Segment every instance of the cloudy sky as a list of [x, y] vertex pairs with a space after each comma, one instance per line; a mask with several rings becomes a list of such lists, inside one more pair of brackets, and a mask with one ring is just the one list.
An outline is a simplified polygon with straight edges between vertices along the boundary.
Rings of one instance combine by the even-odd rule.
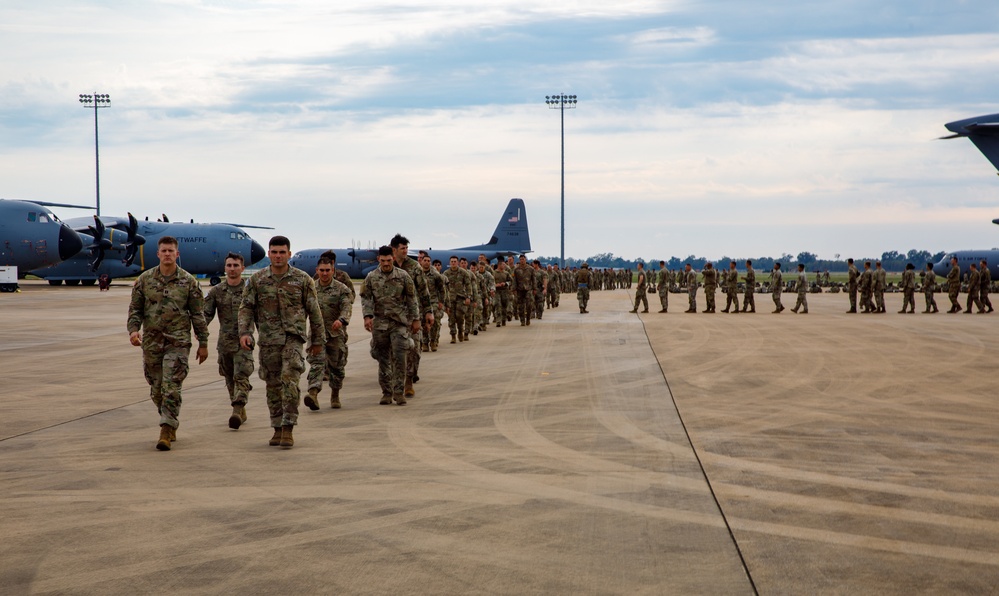
[[[566, 174], [566, 256], [584, 257], [608, 251], [627, 258], [757, 256], [808, 251], [825, 258], [880, 255], [884, 250], [948, 250], [999, 246], [999, 179], [991, 166], [966, 139], [935, 141], [949, 121], [999, 111], [999, 4], [992, 0], [776, 0], [527, 2], [520, 0], [157, 1], [5, 0], [0, 6], [0, 197], [92, 203], [94, 198], [93, 110], [81, 109], [79, 93], [109, 93], [113, 106], [99, 112], [103, 213], [272, 225], [298, 248], [383, 243], [400, 230], [418, 247], [448, 248], [487, 241], [509, 197], [525, 198], [535, 255], [559, 254], [560, 114], [544, 105], [546, 94], [577, 94], [578, 108], [565, 112]], [[65, 219], [82, 213], [57, 209]]]

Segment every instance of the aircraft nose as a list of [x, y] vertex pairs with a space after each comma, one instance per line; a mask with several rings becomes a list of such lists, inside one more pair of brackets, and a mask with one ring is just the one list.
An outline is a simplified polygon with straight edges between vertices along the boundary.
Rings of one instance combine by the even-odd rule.
[[251, 263], [249, 264], [254, 264], [262, 260], [266, 256], [266, 252], [263, 248], [257, 241], [253, 240], [251, 246]]
[[61, 260], [66, 260], [72, 257], [78, 253], [83, 249], [83, 242], [79, 235], [68, 226], [64, 224], [60, 229], [58, 243], [58, 252]]

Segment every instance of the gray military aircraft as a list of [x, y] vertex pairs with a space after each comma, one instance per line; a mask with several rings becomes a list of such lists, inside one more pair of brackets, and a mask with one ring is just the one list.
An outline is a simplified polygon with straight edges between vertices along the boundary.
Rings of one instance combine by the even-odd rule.
[[[939, 139], [968, 138], [991, 163], [999, 171], [999, 113], [959, 120], [944, 125], [952, 134]], [[970, 270], [969, 265], [973, 263], [978, 264], [984, 258], [987, 262], [993, 279], [999, 279], [999, 250], [995, 249], [988, 250], [966, 250], [947, 253], [939, 263], [935, 264], [933, 268], [935, 273], [945, 275], [950, 271], [952, 257], [957, 257], [962, 276]], [[994, 224], [999, 224], [999, 218], [992, 220]]]
[[[84, 241], [79, 234], [68, 225], [64, 223], [45, 205], [28, 201], [0, 199], [0, 266], [17, 266], [20, 277], [31, 270], [52, 266], [74, 256], [83, 249]], [[76, 206], [60, 204], [56, 206], [71, 207]]]
[[[464, 257], [471, 261], [477, 261], [480, 254], [485, 254], [488, 259], [504, 258], [510, 255], [518, 255], [532, 252], [524, 201], [519, 198], [514, 198], [509, 201], [490, 240], [484, 244], [451, 249], [426, 249], [433, 259], [440, 259], [446, 268], [450, 256]], [[377, 249], [348, 248], [332, 249], [317, 248], [299, 251], [294, 254], [288, 263], [311, 274], [315, 269], [320, 255], [328, 250], [333, 250], [337, 256], [336, 267], [344, 271], [352, 278], [358, 279], [364, 277], [377, 266]], [[412, 248], [408, 251], [414, 258], [417, 254], [417, 250]]]
[[178, 265], [190, 273], [211, 275], [213, 285], [219, 282], [224, 272], [225, 257], [230, 252], [241, 254], [249, 265], [264, 259], [266, 254], [262, 246], [254, 240], [238, 225], [226, 223], [188, 223], [164, 221], [138, 221], [129, 213], [127, 218], [102, 216], [69, 219], [65, 222], [76, 231], [86, 244], [70, 258], [52, 267], [33, 270], [32, 274], [48, 280], [51, 285], [60, 285], [64, 282], [68, 285], [93, 285], [101, 275], [106, 274], [112, 279], [135, 276], [159, 264], [156, 254], [158, 239], [166, 234], [177, 238], [179, 245]]

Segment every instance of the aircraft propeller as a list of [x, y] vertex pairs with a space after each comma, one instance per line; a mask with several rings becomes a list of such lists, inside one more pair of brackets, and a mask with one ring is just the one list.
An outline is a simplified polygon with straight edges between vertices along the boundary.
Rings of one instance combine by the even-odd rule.
[[137, 234], [138, 220], [129, 212], [128, 217], [129, 222], [127, 230], [127, 237], [123, 245], [126, 249], [123, 262], [127, 266], [131, 266], [138, 252], [139, 247], [145, 244], [146, 240], [142, 235]]
[[105, 251], [113, 247], [112, 242], [108, 239], [104, 238], [105, 226], [101, 219], [94, 214], [95, 226], [88, 226], [89, 234], [93, 237], [93, 241], [91, 245], [86, 248], [90, 250], [91, 256], [90, 267], [92, 272], [96, 272], [105, 257]]

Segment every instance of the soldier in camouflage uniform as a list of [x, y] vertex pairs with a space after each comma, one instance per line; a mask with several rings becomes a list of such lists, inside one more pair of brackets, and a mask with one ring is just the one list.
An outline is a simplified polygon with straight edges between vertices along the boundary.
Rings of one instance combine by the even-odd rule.
[[858, 286], [860, 291], [860, 305], [863, 313], [870, 313], [875, 311], [875, 306], [872, 299], [874, 282], [873, 273], [871, 269], [871, 264], [869, 261], [864, 263], [864, 270], [860, 277]]
[[211, 323], [217, 312], [219, 320], [219, 334], [217, 343], [219, 374], [224, 377], [233, 410], [228, 421], [228, 426], [236, 431], [247, 418], [245, 408], [249, 393], [252, 389], [249, 379], [254, 370], [253, 352], [240, 349], [238, 327], [238, 313], [245, 285], [242, 275], [244, 268], [244, 257], [236, 253], [229, 253], [225, 260], [225, 283], [220, 283], [212, 287], [206, 296], [204, 314], [207, 323]]
[[961, 283], [960, 269], [957, 257], [952, 257], [951, 262], [951, 268], [947, 276], [947, 280], [948, 296], [952, 305], [948, 313], [950, 314], [960, 312], [963, 310], [958, 301]]
[[182, 384], [188, 373], [192, 325], [199, 343], [196, 357], [200, 365], [208, 358], [208, 329], [204, 314], [204, 299], [197, 279], [176, 265], [179, 254], [177, 240], [170, 236], [163, 236], [158, 241], [157, 254], [159, 265], [142, 273], [134, 282], [128, 311], [127, 328], [131, 345], [142, 347], [144, 375], [150, 387], [150, 397], [159, 412], [160, 433], [156, 448], [160, 450], [170, 450], [172, 441], [176, 441], [176, 432], [182, 399], [181, 394]]
[[319, 280], [316, 286], [316, 293], [325, 327], [326, 337], [323, 351], [316, 355], [308, 355], [307, 360], [310, 367], [308, 373], [308, 394], [304, 401], [305, 405], [314, 411], [319, 410], [318, 395], [322, 388], [324, 377], [328, 375], [331, 392], [331, 408], [338, 410], [341, 406], [340, 397], [348, 355], [348, 340], [347, 327], [351, 319], [352, 307], [352, 295], [350, 289], [333, 277], [333, 263], [328, 257], [321, 257], [318, 262], [316, 272]]
[[380, 404], [389, 405], [394, 401], [399, 405], [405, 405], [407, 401], [404, 394], [407, 378], [407, 356], [411, 353], [414, 335], [421, 330], [421, 322], [416, 289], [412, 279], [404, 270], [395, 266], [394, 249], [388, 246], [379, 247], [378, 258], [379, 267], [368, 274], [361, 286], [361, 295], [365, 329], [372, 333], [371, 354], [379, 364], [378, 379], [382, 394]]
[[922, 313], [927, 314], [939, 312], [935, 299], [934, 294], [936, 284], [935, 280], [936, 276], [934, 272], [932, 263], [927, 263], [926, 269], [923, 273], [922, 289], [926, 305], [926, 309]]
[[522, 326], [530, 325], [531, 307], [533, 304], [534, 272], [531, 266], [527, 265], [526, 256], [522, 255], [519, 258], [519, 262], [514, 272], [514, 287], [517, 297], [517, 311], [518, 317]]
[[591, 281], [591, 274], [588, 265], [585, 261], [576, 273], [575, 279], [577, 286], [577, 298], [581, 315], [588, 313], [587, 308], [590, 290], [589, 285]]
[[693, 271], [690, 263], [686, 263], [682, 278], [687, 287], [688, 297], [688, 310], [684, 313], [697, 313], [696, 298], [698, 286], [697, 273]]
[[638, 270], [638, 280], [636, 292], [634, 308], [629, 312], [633, 313], [637, 313], [640, 304], [644, 304], [643, 313], [647, 313], [648, 309], [647, 290], [648, 282], [646, 273], [644, 269], [644, 263], [640, 262], [637, 264]]
[[496, 290], [496, 301], [494, 308], [496, 327], [505, 326], [507, 321], [507, 313], [509, 309], [510, 295], [510, 291], [512, 287], [512, 277], [506, 265], [506, 261], [500, 260], [498, 263], [494, 278]]
[[448, 302], [447, 282], [445, 277], [440, 272], [438, 267], [440, 263], [439, 259], [433, 262], [427, 251], [421, 251], [419, 260], [421, 267], [428, 282], [428, 289], [433, 307], [434, 321], [428, 333], [423, 333], [423, 341], [422, 350], [436, 352], [438, 348], [441, 326], [445, 310], [445, 306]]
[[[336, 268], [336, 253], [330, 249], [319, 256], [329, 258], [333, 266], [333, 278], [343, 284], [349, 289], [352, 303], [356, 297], [356, 293], [351, 279], [345, 271]], [[314, 280], [318, 281], [318, 276], [314, 276]]]
[[776, 262], [770, 276], [772, 296], [775, 306], [774, 314], [779, 314], [786, 308], [782, 305], [781, 298], [783, 289], [783, 285], [781, 269], [781, 264]]
[[899, 312], [899, 314], [905, 313], [907, 305], [909, 308], [909, 313], [914, 313], [915, 303], [914, 299], [915, 283], [915, 267], [912, 263], [908, 263], [902, 276], [901, 285], [903, 292], [903, 301], [902, 308]]
[[479, 330], [485, 332], [488, 327], [490, 316], [496, 293], [494, 272], [488, 267], [488, 263], [481, 260], [479, 260], [477, 269], [481, 282], [480, 288], [482, 296], [482, 318], [479, 326]]
[[991, 291], [991, 274], [986, 259], [982, 259], [979, 268], [981, 278], [980, 287], [980, 299], [989, 314], [994, 311], [989, 295]]
[[756, 292], [755, 271], [750, 260], [746, 260], [746, 274], [743, 279], [745, 283], [744, 297], [743, 301], [742, 312], [748, 312], [755, 313], [755, 290]]
[[419, 380], [418, 374], [421, 355], [422, 334], [430, 329], [434, 322], [433, 306], [430, 297], [427, 280], [419, 263], [408, 256], [409, 240], [400, 234], [396, 234], [390, 242], [395, 260], [395, 266], [403, 269], [412, 278], [416, 292], [418, 306], [421, 316], [421, 328], [414, 333], [414, 341], [406, 361], [407, 365], [407, 372], [405, 386], [405, 396], [415, 396], [415, 390], [413, 384]]
[[469, 342], [469, 331], [474, 335], [478, 335], [478, 326], [481, 319], [482, 298], [481, 285], [481, 280], [476, 267], [469, 268], [467, 259], [461, 258], [459, 262], [460, 267], [468, 272], [472, 280], [471, 304], [467, 311], [467, 317], [464, 324], [465, 331], [464, 340]]
[[459, 266], [459, 258], [453, 255], [449, 261], [449, 268], [443, 272], [448, 284], [448, 296], [450, 300], [447, 311], [452, 344], [464, 341], [465, 331], [465, 321], [467, 317], [467, 310], [471, 307], [472, 287], [473, 280], [470, 274]]
[[542, 319], [543, 314], [545, 307], [545, 299], [548, 292], [549, 282], [549, 277], [547, 271], [541, 267], [540, 261], [534, 260], [532, 264], [535, 272], [534, 299], [535, 314], [537, 319]]
[[722, 312], [730, 312], [739, 313], [738, 288], [738, 278], [737, 265], [735, 261], [731, 261], [728, 271], [723, 274], [722, 280], [725, 285], [726, 291], [726, 307]]
[[804, 264], [799, 263], [797, 267], [797, 278], [795, 287], [797, 296], [796, 304], [791, 310], [798, 315], [800, 309], [801, 314], [808, 314], [807, 295], [809, 285]]
[[314, 356], [322, 352], [325, 341], [324, 324], [313, 279], [306, 273], [289, 265], [290, 241], [285, 236], [274, 236], [269, 242], [270, 266], [253, 274], [247, 282], [238, 316], [241, 348], [251, 350], [253, 343], [252, 333], [255, 327], [258, 334], [260, 375], [266, 384], [267, 400], [271, 425], [275, 429], [268, 445], [290, 448], [294, 445], [293, 429], [297, 422], [300, 397], [299, 380], [306, 367], [302, 349], [307, 340], [310, 344], [309, 353]]
[[548, 266], [548, 272], [549, 278], [548, 289], [546, 296], [547, 305], [549, 309], [558, 307], [558, 301], [561, 291], [561, 274], [558, 263]]
[[884, 293], [887, 286], [886, 281], [886, 271], [883, 269], [880, 261], [876, 261], [873, 282], [873, 291], [876, 308], [876, 312], [881, 313], [885, 313]]
[[848, 258], [848, 285], [850, 308], [847, 312], [847, 314], [857, 314], [857, 299], [860, 274], [855, 265], [854, 264], [854, 258]]
[[706, 306], [704, 313], [716, 313], [716, 308], [715, 298], [718, 285], [718, 272], [713, 267], [713, 263], [707, 262], [702, 273], [703, 283], [705, 292]]
[[656, 286], [661, 305], [661, 309], [659, 313], [668, 313], [668, 303], [670, 279], [669, 271], [666, 269], [664, 261], [660, 261], [659, 264], [660, 269], [659, 269]]
[[969, 268], [968, 293], [965, 314], [973, 314], [972, 305], [975, 305], [979, 314], [986, 313], [979, 297], [981, 284], [981, 276], [977, 268], [976, 263], [970, 263]]

